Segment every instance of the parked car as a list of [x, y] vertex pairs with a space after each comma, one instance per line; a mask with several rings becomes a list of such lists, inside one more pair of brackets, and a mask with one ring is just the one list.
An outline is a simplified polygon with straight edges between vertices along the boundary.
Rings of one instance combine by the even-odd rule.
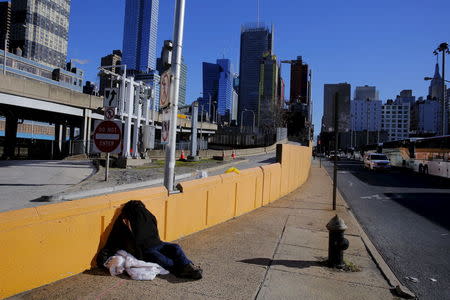
[[382, 170], [389, 169], [391, 168], [391, 164], [389, 159], [388, 158], [385, 154], [377, 153], [367, 153], [365, 157], [364, 158], [364, 167], [369, 169], [372, 170]]

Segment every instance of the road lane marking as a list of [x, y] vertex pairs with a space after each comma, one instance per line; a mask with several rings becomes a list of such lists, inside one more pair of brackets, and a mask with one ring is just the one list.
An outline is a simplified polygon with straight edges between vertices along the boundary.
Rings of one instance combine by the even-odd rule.
[[374, 194], [376, 195], [367, 196], [359, 197], [362, 199], [370, 199], [374, 198], [378, 200], [382, 200], [386, 198], [382, 198], [379, 194]]

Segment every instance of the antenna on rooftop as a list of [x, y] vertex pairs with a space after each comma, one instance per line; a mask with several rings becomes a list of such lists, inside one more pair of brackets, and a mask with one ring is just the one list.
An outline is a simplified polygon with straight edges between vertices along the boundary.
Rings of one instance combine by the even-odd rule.
[[257, 27], [259, 27], [260, 23], [260, 0], [257, 0]]

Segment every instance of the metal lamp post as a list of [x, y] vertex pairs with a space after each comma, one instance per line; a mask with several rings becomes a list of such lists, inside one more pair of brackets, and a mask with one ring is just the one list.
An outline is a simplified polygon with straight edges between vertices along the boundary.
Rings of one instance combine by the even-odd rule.
[[[205, 93], [208, 94], [209, 98], [209, 108], [208, 112], [209, 118], [209, 122], [212, 123], [214, 118], [212, 112], [212, 106], [211, 108], [212, 102], [211, 97], [211, 93], [207, 92], [209, 93]], [[201, 92], [200, 94], [204, 96], [206, 94]], [[202, 106], [203, 108], [203, 103]]]
[[170, 106], [171, 112], [169, 135], [169, 146], [166, 151], [166, 155], [164, 183], [165, 186], [169, 192], [174, 192], [175, 170], [175, 160], [177, 119], [180, 81], [181, 69], [181, 62], [183, 42], [185, 7], [185, 0], [176, 0], [174, 32], [174, 52], [172, 68], [174, 76], [174, 80], [172, 88], [172, 99]]
[[243, 130], [243, 116], [244, 112], [252, 112], [253, 116], [252, 133], [254, 133], [255, 121], [255, 114], [253, 110], [244, 109], [241, 113], [241, 134]]

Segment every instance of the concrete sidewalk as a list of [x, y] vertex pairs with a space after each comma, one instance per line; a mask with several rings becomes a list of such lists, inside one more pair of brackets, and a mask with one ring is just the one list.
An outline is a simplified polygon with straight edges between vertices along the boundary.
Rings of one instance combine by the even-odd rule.
[[[364, 234], [343, 201], [339, 198], [337, 212], [347, 225], [346, 237], [350, 242], [350, 246], [345, 255], [345, 260], [353, 264], [357, 272], [347, 272], [330, 269], [324, 266], [323, 261], [327, 259], [328, 236], [325, 226], [336, 213], [331, 210], [332, 188], [331, 180], [324, 170], [313, 164], [309, 180], [302, 187], [272, 204], [240, 217], [192, 235], [178, 241], [192, 260], [204, 269], [204, 278], [199, 281], [180, 280], [171, 275], [157, 277], [154, 281], [146, 282], [129, 280], [126, 276], [112, 277], [107, 273], [100, 270], [91, 270], [64, 280], [12, 297], [11, 299], [398, 299], [391, 294], [389, 285], [367, 251], [362, 238]], [[59, 268], [56, 260], [55, 264], [48, 267]]]

